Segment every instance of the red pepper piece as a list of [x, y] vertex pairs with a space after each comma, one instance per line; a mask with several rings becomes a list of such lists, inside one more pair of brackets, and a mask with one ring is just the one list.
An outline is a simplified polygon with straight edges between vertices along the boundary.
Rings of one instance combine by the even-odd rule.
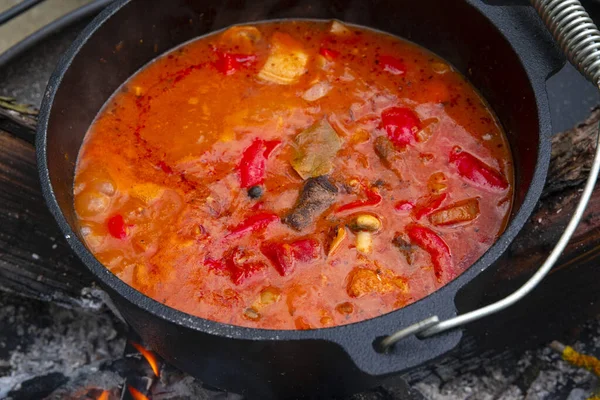
[[324, 47], [320, 47], [319, 54], [326, 58], [328, 61], [332, 61], [336, 59], [340, 56], [340, 52], [337, 51], [329, 48]]
[[247, 261], [249, 257], [253, 256], [239, 247], [235, 247], [226, 253], [223, 260], [216, 260], [207, 256], [203, 263], [206, 266], [211, 270], [217, 271], [220, 273], [228, 274], [232, 282], [237, 285], [242, 283], [256, 272], [266, 268], [266, 264], [260, 261]]
[[279, 140], [273, 140], [269, 141], [265, 141], [264, 143], [265, 147], [264, 156], [267, 160], [269, 158], [272, 153], [282, 142]]
[[454, 276], [453, 271], [451, 255], [449, 247], [440, 236], [430, 229], [426, 227], [416, 224], [411, 224], [406, 227], [407, 235], [412, 242], [420, 247], [430, 255], [436, 277], [440, 280], [445, 274], [449, 279]]
[[374, 190], [370, 189], [366, 189], [365, 194], [366, 192], [367, 200], [358, 200], [341, 206], [337, 208], [336, 212], [341, 212], [351, 210], [362, 207], [369, 206], [375, 206], [382, 202], [382, 196]]
[[109, 218], [107, 222], [108, 230], [111, 235], [112, 236], [118, 239], [124, 239], [127, 235], [127, 228], [125, 224], [123, 216], [118, 214]]
[[275, 214], [271, 213], [260, 213], [248, 217], [245, 221], [234, 227], [229, 229], [229, 233], [226, 237], [236, 236], [240, 236], [244, 234], [249, 233], [255, 232], [263, 229], [273, 222], [279, 220], [279, 216]]
[[434, 211], [439, 208], [447, 196], [446, 192], [438, 195], [427, 197], [425, 199], [422, 203], [416, 205], [414, 209], [414, 214], [416, 219], [420, 219], [425, 216], [430, 214]]
[[266, 264], [262, 262], [255, 262], [245, 263], [240, 265], [234, 264], [228, 260], [227, 266], [230, 273], [230, 277], [233, 283], [237, 285], [241, 284], [248, 278], [257, 272], [266, 268]]
[[224, 260], [217, 260], [206, 258], [203, 263], [211, 269], [228, 273], [231, 280], [234, 284], [238, 285], [244, 282], [248, 278], [257, 272], [267, 267], [266, 264], [256, 259], [252, 260], [254, 254], [252, 254], [240, 247], [236, 247], [229, 250], [224, 256]]
[[450, 163], [456, 167], [460, 176], [472, 182], [478, 186], [494, 191], [500, 191], [508, 189], [508, 183], [502, 174], [471, 154], [462, 150], [459, 146], [455, 146], [450, 153], [449, 158]]
[[239, 168], [240, 179], [242, 188], [246, 188], [262, 184], [264, 181], [266, 166], [266, 162], [268, 158], [272, 153], [282, 142], [277, 140], [270, 141], [266, 141], [257, 138], [252, 143], [243, 153]]
[[291, 272], [297, 262], [308, 262], [319, 257], [320, 251], [319, 242], [314, 239], [303, 239], [290, 243], [272, 242], [263, 244], [260, 249], [263, 254], [269, 259], [274, 267], [281, 276], [285, 276]]
[[212, 64], [217, 70], [225, 75], [231, 75], [243, 67], [248, 67], [256, 60], [256, 56], [251, 54], [228, 53], [214, 48], [213, 52], [214, 51], [217, 56], [217, 60]]
[[207, 256], [204, 260], [203, 264], [209, 268], [210, 270], [221, 271], [225, 271], [226, 267], [226, 264], [221, 260], [216, 260], [212, 258], [208, 257]]
[[264, 243], [260, 248], [261, 252], [267, 257], [277, 271], [282, 276], [286, 276], [293, 268], [295, 264], [295, 261], [291, 246], [286, 243], [276, 243]]
[[398, 202], [397, 202], [394, 207], [396, 211], [408, 211], [412, 210], [415, 206], [414, 202], [406, 200], [402, 200]]
[[389, 138], [396, 146], [403, 147], [411, 143], [415, 140], [415, 135], [419, 130], [421, 126], [421, 122], [415, 113], [411, 109], [403, 107], [392, 107], [384, 110], [381, 115], [381, 127], [385, 129]]
[[378, 65], [385, 71], [390, 73], [394, 75], [402, 75], [406, 73], [406, 66], [403, 61], [399, 59], [392, 56], [387, 55], [383, 55], [378, 58], [379, 63]]
[[304, 262], [308, 262], [319, 257], [320, 251], [320, 246], [318, 241], [314, 239], [302, 239], [292, 243], [292, 252], [295, 259]]

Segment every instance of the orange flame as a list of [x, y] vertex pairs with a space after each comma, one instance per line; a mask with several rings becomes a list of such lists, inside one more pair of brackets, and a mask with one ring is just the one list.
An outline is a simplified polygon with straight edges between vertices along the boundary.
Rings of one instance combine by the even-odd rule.
[[109, 391], [105, 390], [104, 390], [97, 399], [98, 400], [109, 400]]
[[149, 364], [152, 369], [152, 370], [157, 377], [160, 377], [160, 373], [157, 360], [153, 352], [149, 351], [139, 344], [134, 342], [130, 343], [142, 354]]
[[143, 394], [139, 391], [133, 387], [128, 385], [128, 390], [134, 400], [149, 400], [148, 397]]

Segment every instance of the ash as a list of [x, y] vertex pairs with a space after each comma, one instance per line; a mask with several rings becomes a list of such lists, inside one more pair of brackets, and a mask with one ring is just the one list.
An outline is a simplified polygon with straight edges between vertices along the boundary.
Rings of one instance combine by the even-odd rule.
[[[122, 390], [127, 369], [132, 369], [131, 359], [124, 358], [127, 333], [126, 326], [106, 307], [68, 309], [49, 303], [23, 298], [13, 294], [0, 293], [0, 399], [22, 400], [35, 399], [55, 400], [85, 398], [82, 393], [90, 388], [108, 390], [117, 395]], [[516, 354], [506, 351], [459, 362], [450, 358], [406, 376], [393, 378], [385, 385], [353, 396], [346, 400], [451, 400], [460, 399], [481, 400], [553, 399], [584, 400], [599, 392], [598, 378], [583, 369], [576, 368], [561, 360], [560, 356], [544, 346]], [[156, 382], [161, 389], [155, 393], [148, 393], [153, 400], [179, 399], [241, 399], [241, 396], [219, 392], [203, 387], [201, 383], [165, 364], [162, 370], [161, 379]], [[581, 340], [572, 346], [585, 354], [600, 356], [600, 318], [587, 323], [578, 336]]]
[[[67, 309], [48, 303], [26, 299], [12, 294], [0, 292], [0, 398], [25, 399], [43, 398], [68, 381], [93, 372], [99, 368], [103, 361], [114, 359], [122, 355], [125, 344], [124, 327], [116, 323], [112, 314], [106, 310], [80, 309]], [[109, 375], [104, 379], [111, 380]]]

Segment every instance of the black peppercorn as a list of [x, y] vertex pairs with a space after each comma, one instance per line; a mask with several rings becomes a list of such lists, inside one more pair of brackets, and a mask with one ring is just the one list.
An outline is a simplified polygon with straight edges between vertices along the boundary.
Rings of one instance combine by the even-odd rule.
[[261, 197], [263, 193], [263, 190], [261, 186], [255, 185], [257, 186], [253, 186], [248, 189], [248, 196], [253, 199], [257, 199]]

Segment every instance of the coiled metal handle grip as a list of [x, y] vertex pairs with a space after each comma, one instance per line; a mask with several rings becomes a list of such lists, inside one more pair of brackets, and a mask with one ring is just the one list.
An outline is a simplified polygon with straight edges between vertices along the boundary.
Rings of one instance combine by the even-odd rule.
[[597, 86], [600, 82], [600, 32], [582, 5], [578, 0], [530, 0], [532, 4], [570, 62], [578, 69], [580, 73]]
[[[400, 330], [384, 338], [380, 343], [380, 348], [384, 350], [406, 337], [414, 334], [422, 338], [428, 337], [466, 324], [501, 311], [519, 301], [534, 289], [548, 273], [556, 262], [569, 241], [581, 219], [593, 192], [600, 168], [600, 126], [599, 126], [595, 155], [590, 172], [580, 199], [574, 213], [559, 240], [545, 261], [531, 278], [521, 287], [510, 295], [494, 303], [444, 321], [439, 321], [438, 317], [434, 316]], [[570, 62], [588, 79], [600, 88], [600, 32], [578, 0], [530, 0]]]

